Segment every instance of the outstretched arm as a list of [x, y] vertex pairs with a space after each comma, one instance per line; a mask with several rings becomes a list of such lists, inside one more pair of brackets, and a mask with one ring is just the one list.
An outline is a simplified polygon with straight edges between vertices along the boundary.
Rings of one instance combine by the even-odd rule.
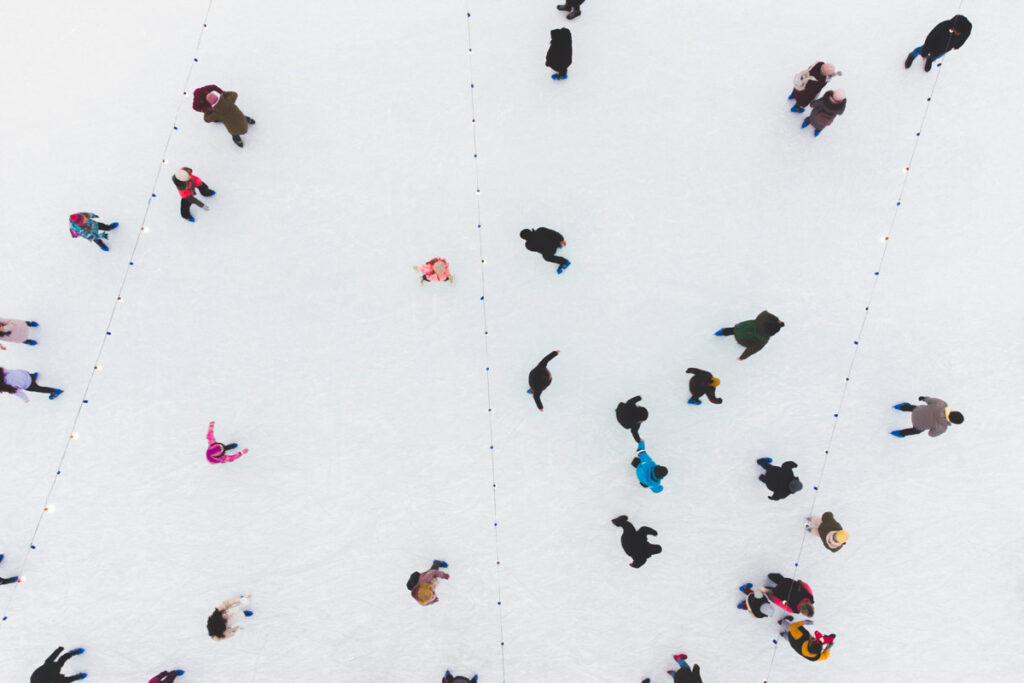
[[548, 362], [556, 357], [560, 352], [559, 350], [555, 350], [546, 355], [538, 365], [537, 367], [546, 368]]
[[46, 661], [48, 663], [54, 663], [56, 659], [60, 654], [63, 650], [62, 646], [55, 649], [49, 656]]
[[763, 342], [759, 342], [746, 348], [739, 358], [739, 360], [743, 360], [751, 356], [759, 351], [764, 347], [765, 343]]
[[215, 422], [211, 421], [208, 426], [207, 439], [210, 446], [216, 442], [214, 435], [214, 430]]
[[540, 397], [541, 390], [531, 392], [537, 407], [540, 411], [543, 411], [543, 406]]

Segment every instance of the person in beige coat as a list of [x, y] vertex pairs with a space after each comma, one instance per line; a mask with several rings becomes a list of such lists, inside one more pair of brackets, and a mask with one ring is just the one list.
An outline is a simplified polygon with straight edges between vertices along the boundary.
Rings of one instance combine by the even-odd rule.
[[249, 125], [255, 124], [254, 120], [243, 113], [235, 104], [238, 96], [237, 92], [231, 91], [226, 92], [221, 95], [211, 90], [206, 96], [206, 101], [212, 108], [204, 114], [204, 121], [209, 122], [216, 122], [223, 123], [231, 135], [234, 142], [238, 147], [243, 147], [241, 136], [247, 132]]

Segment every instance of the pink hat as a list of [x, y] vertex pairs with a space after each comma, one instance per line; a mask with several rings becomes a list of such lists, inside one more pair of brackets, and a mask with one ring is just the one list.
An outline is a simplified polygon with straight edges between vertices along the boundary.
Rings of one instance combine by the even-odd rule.
[[214, 91], [212, 91], [207, 94], [205, 99], [211, 106], [215, 106], [219, 100], [219, 95]]
[[85, 222], [85, 217], [81, 213], [77, 213], [70, 216], [70, 220], [73, 224], [78, 225], [83, 225]]
[[821, 68], [821, 73], [827, 77], [832, 77], [835, 73], [835, 68], [833, 64], [829, 63], [824, 63]]
[[832, 99], [837, 102], [840, 102], [846, 99], [846, 92], [842, 89], [836, 89], [832, 94]]

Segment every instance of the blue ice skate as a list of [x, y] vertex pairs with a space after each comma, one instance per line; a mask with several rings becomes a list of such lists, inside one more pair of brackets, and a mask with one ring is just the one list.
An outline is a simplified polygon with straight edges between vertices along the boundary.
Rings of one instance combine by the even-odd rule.
[[52, 400], [56, 398], [63, 393], [63, 390], [59, 389], [54, 389], [52, 393], [50, 395], [48, 400]]
[[753, 584], [748, 582], [741, 586], [739, 588], [740, 591], [746, 593], [748, 589], [749, 590], [752, 589]]
[[701, 405], [702, 401], [698, 400], [694, 400], [692, 397], [686, 401], [690, 404], [695, 405]]
[[36, 327], [40, 324], [34, 321], [26, 321], [26, 325], [30, 327]]
[[724, 336], [724, 328], [720, 328], [720, 329], [713, 334], [716, 336]]
[[560, 75], [556, 73], [557, 74], [552, 74], [551, 77], [554, 80], [564, 80], [568, 78], [568, 75]]
[[253, 616], [254, 613], [250, 610], [243, 610], [243, 613], [245, 617], [249, 617]]
[[115, 229], [119, 226], [119, 222], [112, 222], [107, 228], [107, 230], [111, 230]]
[[816, 129], [814, 132], [814, 137], [818, 137], [822, 131]]
[[790, 110], [791, 112], [798, 113], [803, 113], [805, 110], [805, 108], [798, 105], [793, 105]]
[[903, 411], [905, 407], [910, 407], [911, 404], [910, 404], [906, 402], [902, 402], [904, 403], [899, 403], [894, 405], [893, 408], [897, 410]]
[[904, 436], [899, 430], [895, 430], [890, 432], [890, 434], [898, 438], [904, 438]]
[[792, 100], [796, 99], [795, 98], [794, 94], [791, 92], [788, 97], [787, 99]]
[[21, 343], [31, 346], [37, 345], [37, 341], [32, 339], [28, 339]]
[[801, 127], [802, 129], [807, 127], [809, 124], [809, 118], [805, 118], [802, 123]]
[[565, 264], [560, 265], [557, 270], [557, 274], [560, 274], [571, 265], [571, 262], [567, 260]]

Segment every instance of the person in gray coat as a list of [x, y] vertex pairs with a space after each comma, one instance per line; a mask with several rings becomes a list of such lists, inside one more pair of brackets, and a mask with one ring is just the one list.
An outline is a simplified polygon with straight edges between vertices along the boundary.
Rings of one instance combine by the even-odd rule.
[[901, 438], [927, 431], [930, 437], [935, 437], [945, 432], [949, 424], [961, 424], [965, 418], [960, 412], [951, 410], [946, 402], [940, 399], [922, 396], [917, 399], [925, 404], [916, 406], [906, 402], [894, 405], [894, 409], [904, 412], [910, 412], [913, 427], [889, 432], [894, 436]]
[[816, 138], [824, 128], [832, 124], [836, 117], [844, 113], [846, 106], [846, 96], [843, 88], [828, 92], [823, 96], [810, 104], [812, 114], [804, 119], [801, 128], [805, 128], [810, 124], [814, 129]]

